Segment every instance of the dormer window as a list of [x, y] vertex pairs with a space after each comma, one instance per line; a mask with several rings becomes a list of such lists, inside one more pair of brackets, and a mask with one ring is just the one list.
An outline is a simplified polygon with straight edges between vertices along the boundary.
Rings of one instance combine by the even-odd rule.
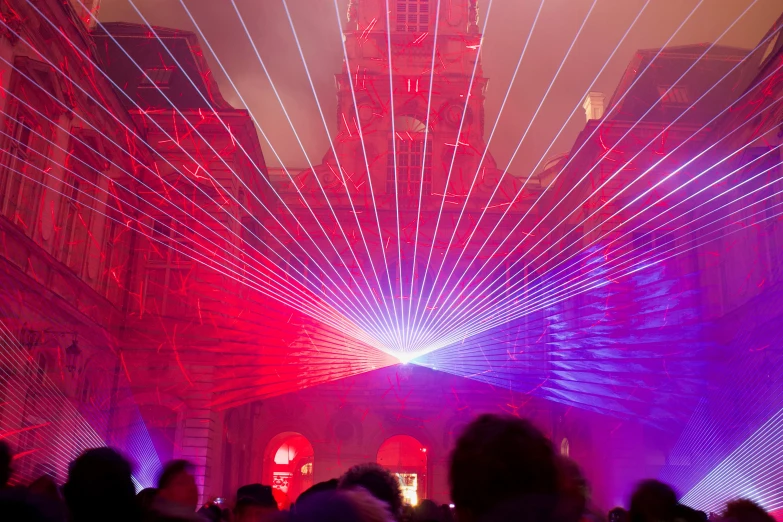
[[165, 88], [169, 87], [175, 68], [171, 67], [165, 68], [150, 68], [145, 70], [146, 75], [141, 79], [141, 87], [152, 87]]
[[396, 31], [401, 32], [424, 33], [429, 31], [429, 0], [396, 0]]
[[782, 30], [778, 29], [774, 36], [770, 39], [767, 45], [760, 61], [761, 64], [764, 65], [767, 59], [772, 53], [775, 48], [780, 37], [781, 31]]
[[661, 103], [668, 105], [685, 105], [690, 103], [687, 89], [684, 87], [676, 86], [672, 87], [668, 86], [658, 86], [658, 93], [661, 98]]

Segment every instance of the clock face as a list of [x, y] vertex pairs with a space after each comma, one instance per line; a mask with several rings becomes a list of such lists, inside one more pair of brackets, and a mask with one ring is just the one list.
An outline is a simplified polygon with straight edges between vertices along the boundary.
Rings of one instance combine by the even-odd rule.
[[371, 122], [375, 115], [375, 112], [373, 106], [369, 104], [361, 104], [358, 108], [358, 113], [359, 119], [362, 125], [366, 125]]
[[442, 116], [446, 123], [454, 127], [458, 127], [463, 118], [463, 110], [464, 112], [464, 120], [463, 125], [469, 125], [472, 121], [472, 112], [470, 108], [464, 111], [464, 106], [460, 103], [448, 103], [442, 111]]

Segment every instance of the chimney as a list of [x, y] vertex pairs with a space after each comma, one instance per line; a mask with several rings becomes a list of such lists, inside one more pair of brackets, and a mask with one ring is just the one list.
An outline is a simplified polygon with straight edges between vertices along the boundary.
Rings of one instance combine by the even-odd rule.
[[605, 97], [603, 93], [599, 92], [589, 92], [583, 104], [583, 107], [586, 112], [586, 119], [588, 122], [592, 120], [599, 120], [603, 118], [605, 107]]

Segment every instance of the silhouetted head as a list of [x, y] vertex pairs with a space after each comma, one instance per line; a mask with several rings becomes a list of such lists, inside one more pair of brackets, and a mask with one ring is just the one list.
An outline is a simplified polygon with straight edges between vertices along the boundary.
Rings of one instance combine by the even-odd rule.
[[307, 498], [307, 497], [316, 493], [331, 491], [337, 490], [339, 482], [338, 479], [330, 479], [330, 480], [317, 483], [301, 493], [297, 498], [296, 502], [300, 502]]
[[198, 490], [193, 473], [193, 466], [187, 460], [173, 460], [165, 465], [158, 481], [158, 490], [157, 497], [169, 502], [174, 503], [193, 511], [197, 510], [198, 500]]
[[548, 439], [529, 422], [515, 417], [485, 414], [479, 417], [471, 423], [459, 437], [451, 457], [450, 471], [451, 497], [456, 509], [457, 519], [461, 522], [471, 522], [519, 499], [528, 499], [524, 503], [527, 513], [517, 513], [521, 517], [528, 518], [549, 515], [557, 502], [558, 472], [553, 449]]
[[628, 513], [623, 507], [617, 507], [608, 512], [608, 522], [628, 522]]
[[4, 441], [0, 440], [0, 488], [6, 487], [12, 474], [11, 463], [13, 459], [12, 453], [9, 445]]
[[361, 487], [350, 489], [318, 492], [309, 495], [296, 504], [291, 513], [290, 522], [392, 522], [393, 518], [386, 503], [382, 501]]
[[31, 483], [28, 487], [28, 491], [34, 494], [45, 498], [52, 501], [62, 501], [58, 486], [54, 479], [48, 475], [43, 475]]
[[73, 522], [134, 521], [139, 519], [134, 487], [131, 477], [131, 465], [120, 455], [111, 448], [98, 448], [87, 451], [70, 464], [67, 481], [63, 488], [63, 493], [72, 518]]
[[767, 513], [761, 506], [752, 501], [743, 499], [728, 502], [723, 513], [723, 519], [727, 522], [774, 522], [774, 518]]
[[387, 504], [393, 517], [399, 518], [403, 503], [403, 498], [398, 479], [392, 473], [376, 463], [366, 463], [353, 466], [340, 478], [338, 488], [342, 489], [363, 488], [376, 498]]
[[433, 501], [428, 499], [424, 499], [414, 508], [414, 522], [442, 522], [442, 515], [440, 507]]
[[638, 484], [632, 495], [630, 504], [629, 517], [629, 522], [657, 522], [673, 520], [677, 511], [678, 503], [677, 496], [674, 490], [669, 486], [657, 480], [645, 480]]
[[157, 488], [143, 488], [136, 496], [136, 500], [139, 507], [143, 514], [149, 512], [152, 508], [153, 503], [157, 494]]
[[259, 484], [251, 484], [240, 487], [237, 491], [237, 500], [234, 511], [235, 518], [235, 522], [255, 522], [267, 520], [272, 515], [278, 512], [278, 505], [270, 486]]
[[559, 455], [556, 460], [558, 465], [559, 499], [557, 508], [558, 520], [564, 522], [579, 522], [586, 511], [588, 498], [587, 481], [576, 463], [570, 459]]
[[222, 511], [219, 506], [214, 504], [210, 504], [201, 507], [197, 512], [204, 519], [209, 522], [220, 522], [222, 515]]

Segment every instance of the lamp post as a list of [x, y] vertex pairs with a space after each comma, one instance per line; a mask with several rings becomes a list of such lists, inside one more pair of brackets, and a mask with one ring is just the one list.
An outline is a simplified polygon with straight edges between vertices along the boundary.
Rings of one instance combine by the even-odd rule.
[[69, 373], [73, 374], [77, 370], [78, 366], [78, 362], [81, 354], [81, 350], [78, 345], [75, 335], [74, 338], [70, 346], [67, 347], [65, 351], [66, 359], [66, 368]]

